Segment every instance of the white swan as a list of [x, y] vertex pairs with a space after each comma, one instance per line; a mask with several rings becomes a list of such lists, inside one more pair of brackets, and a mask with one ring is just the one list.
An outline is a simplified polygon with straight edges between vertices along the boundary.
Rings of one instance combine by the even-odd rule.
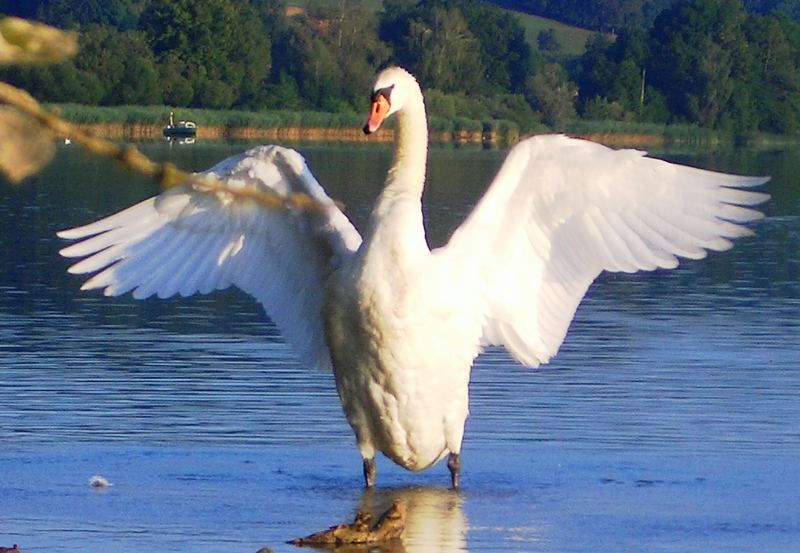
[[503, 345], [519, 362], [533, 367], [548, 361], [558, 350], [578, 304], [590, 284], [603, 270], [628, 272], [676, 267], [678, 257], [703, 258], [707, 251], [731, 248], [730, 239], [751, 233], [742, 224], [762, 215], [749, 207], [765, 200], [767, 195], [741, 189], [763, 183], [767, 179], [726, 175], [667, 163], [632, 150], [615, 151], [596, 143], [559, 136], [534, 136], [515, 145], [482, 200], [445, 246], [430, 252], [424, 234], [420, 200], [426, 172], [427, 128], [422, 92], [413, 76], [399, 68], [388, 68], [377, 76], [365, 133], [376, 131], [387, 116], [397, 114], [395, 156], [363, 239], [315, 180], [299, 153], [276, 146], [259, 147], [221, 162], [208, 171], [238, 189], [271, 189], [283, 195], [302, 190], [325, 207], [314, 211], [274, 210], [241, 196], [200, 191], [190, 186], [173, 189], [92, 224], [58, 233], [63, 238], [81, 240], [60, 252], [67, 257], [86, 257], [69, 268], [72, 273], [100, 272], [84, 283], [82, 289], [102, 288], [107, 296], [133, 291], [134, 298], [205, 293], [235, 285], [257, 298], [307, 365], [333, 369], [344, 412], [357, 437], [367, 487], [374, 485], [376, 450], [409, 470], [423, 470], [448, 455], [453, 487], [458, 486], [459, 456], [468, 405], [470, 365], [485, 345]]

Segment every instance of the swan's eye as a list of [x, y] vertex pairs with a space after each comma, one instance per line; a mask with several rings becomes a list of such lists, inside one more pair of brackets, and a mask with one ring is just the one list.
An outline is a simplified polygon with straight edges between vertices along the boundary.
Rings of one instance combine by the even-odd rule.
[[381, 96], [387, 100], [391, 105], [391, 93], [395, 85], [390, 85], [392, 86], [385, 87], [374, 91], [372, 95], [371, 100], [373, 102], [375, 101]]

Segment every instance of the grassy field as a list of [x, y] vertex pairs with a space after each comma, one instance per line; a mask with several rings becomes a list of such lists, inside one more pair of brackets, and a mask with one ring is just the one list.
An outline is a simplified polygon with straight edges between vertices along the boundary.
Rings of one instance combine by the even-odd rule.
[[539, 32], [549, 29], [553, 29], [556, 37], [562, 48], [562, 55], [570, 57], [575, 57], [579, 56], [584, 52], [587, 39], [594, 33], [588, 30], [564, 24], [557, 21], [533, 15], [525, 14], [520, 12], [510, 11], [518, 17], [526, 32], [527, 39], [532, 48], [536, 49], [538, 45], [537, 39]]
[[[510, 10], [506, 10], [518, 17], [525, 30], [527, 39], [532, 48], [537, 49], [537, 39], [539, 32], [549, 29], [553, 29], [556, 37], [562, 48], [562, 55], [568, 57], [577, 57], [583, 53], [587, 39], [592, 35], [592, 31], [568, 25], [554, 20]], [[311, 4], [321, 5], [332, 4], [337, 0], [293, 0], [286, 5], [304, 8]], [[365, 0], [367, 8], [378, 12], [382, 6], [382, 0]]]

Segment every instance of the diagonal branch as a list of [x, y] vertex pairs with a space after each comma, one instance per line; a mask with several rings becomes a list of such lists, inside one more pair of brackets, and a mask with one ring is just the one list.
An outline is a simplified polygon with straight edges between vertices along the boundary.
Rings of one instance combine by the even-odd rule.
[[211, 193], [224, 193], [254, 201], [268, 208], [307, 211], [323, 211], [325, 207], [309, 195], [302, 193], [295, 193], [285, 196], [273, 192], [235, 189], [230, 187], [224, 182], [209, 175], [199, 175], [183, 171], [170, 162], [156, 163], [151, 160], [132, 145], [120, 145], [88, 134], [75, 125], [64, 120], [54, 113], [43, 108], [39, 102], [25, 91], [0, 81], [0, 103], [6, 104], [36, 122], [55, 138], [67, 138], [93, 154], [116, 160], [127, 169], [141, 173], [154, 179], [164, 188], [180, 185], [189, 185], [198, 190]]

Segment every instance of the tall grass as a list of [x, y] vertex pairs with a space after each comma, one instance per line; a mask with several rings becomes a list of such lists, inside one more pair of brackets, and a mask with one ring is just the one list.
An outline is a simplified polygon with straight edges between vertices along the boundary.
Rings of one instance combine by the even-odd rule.
[[238, 128], [245, 128], [249, 127], [270, 129], [277, 128], [357, 128], [363, 124], [363, 117], [353, 114], [329, 113], [306, 111], [280, 111], [254, 112], [238, 110], [219, 110], [184, 108], [172, 108], [165, 106], [124, 106], [108, 107], [71, 104], [50, 105], [66, 120], [79, 124], [167, 124], [170, 112], [174, 112], [175, 120], [192, 120], [199, 126]]
[[[167, 106], [128, 106], [108, 107], [71, 104], [49, 105], [65, 119], [77, 124], [167, 125], [170, 112], [174, 112], [175, 121], [184, 120], [194, 121], [199, 127], [220, 127], [228, 129], [292, 129], [296, 128], [305, 129], [313, 128], [330, 129], [360, 129], [364, 122], [364, 117], [359, 114], [304, 111], [276, 111], [254, 112], [238, 110], [217, 110], [182, 108], [171, 108]], [[431, 130], [438, 133], [451, 134], [455, 141], [464, 133], [485, 133], [494, 135], [494, 139], [509, 142], [514, 142], [519, 135], [519, 127], [515, 122], [508, 120], [479, 120], [462, 117], [443, 118], [433, 116], [430, 121]], [[394, 121], [390, 119], [386, 126], [392, 129]]]
[[[171, 108], [167, 106], [128, 106], [106, 107], [71, 104], [49, 105], [68, 121], [79, 124], [166, 125], [171, 111], [176, 120], [192, 120], [200, 127], [221, 127], [225, 129], [360, 129], [364, 122], [364, 116], [352, 113], [331, 113], [307, 111], [274, 111], [254, 112], [238, 110], [218, 110], [179, 108]], [[664, 141], [691, 145], [706, 145], [733, 142], [735, 137], [726, 133], [686, 124], [674, 125], [640, 122], [576, 120], [562, 124], [557, 131], [578, 135], [609, 135], [652, 136], [663, 137]], [[475, 119], [463, 117], [443, 117], [431, 116], [429, 122], [431, 131], [441, 137], [449, 136], [455, 141], [464, 139], [464, 135], [482, 135], [484, 140], [488, 139], [508, 143], [516, 142], [522, 131], [539, 133], [553, 131], [543, 127], [521, 129], [517, 122], [505, 119]], [[390, 119], [386, 126], [392, 129], [394, 121]]]
[[664, 124], [645, 122], [604, 121], [584, 120], [576, 120], [564, 124], [560, 130], [569, 134], [592, 135], [610, 134], [615, 135], [644, 135], [663, 137], [666, 141], [687, 144], [713, 144], [732, 141], [734, 137], [721, 131], [703, 128], [695, 125], [683, 124]]

